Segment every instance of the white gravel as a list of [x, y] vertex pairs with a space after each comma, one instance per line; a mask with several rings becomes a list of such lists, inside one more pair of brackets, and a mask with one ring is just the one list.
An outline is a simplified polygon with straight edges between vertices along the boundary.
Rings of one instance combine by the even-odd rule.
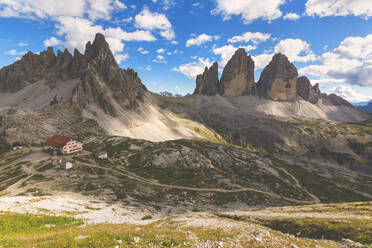
[[[6, 196], [0, 197], [0, 211], [5, 212], [40, 214], [44, 214], [62, 216], [70, 215], [76, 218], [83, 219], [89, 224], [108, 223], [118, 224], [119, 223], [124, 223], [140, 225], [145, 225], [153, 222], [159, 220], [160, 216], [157, 216], [147, 210], [136, 207], [126, 206], [119, 204], [110, 204], [103, 201], [79, 195], [69, 194], [63, 194], [65, 195], [51, 196], [44, 196], [40, 197], [36, 196]], [[140, 220], [147, 215], [154, 217], [150, 220]]]

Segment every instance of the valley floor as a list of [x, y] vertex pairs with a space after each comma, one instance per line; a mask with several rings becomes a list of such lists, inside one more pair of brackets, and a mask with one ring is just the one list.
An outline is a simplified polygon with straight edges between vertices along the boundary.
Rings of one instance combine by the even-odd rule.
[[[301, 168], [265, 158], [248, 151], [225, 145], [183, 140], [156, 144], [146, 141], [115, 137], [90, 137], [83, 142], [88, 150], [76, 156], [63, 156], [74, 161], [74, 167], [68, 171], [59, 169], [56, 164], [57, 158], [42, 151], [41, 146], [31, 145], [20, 151], [9, 151], [0, 156], [0, 248], [15, 247], [191, 247], [199, 248], [252, 247], [367, 247], [372, 248], [372, 204], [369, 197], [370, 188], [355, 188], [354, 191], [364, 190], [366, 197], [356, 196], [351, 203], [318, 204], [327, 183], [320, 184], [319, 188], [314, 186], [316, 175], [312, 173], [312, 181], [305, 184], [308, 173], [303, 178]], [[102, 161], [95, 158], [91, 151], [106, 149], [110, 155], [108, 160]], [[348, 197], [355, 195], [347, 191], [346, 186], [341, 186], [339, 191], [333, 190], [329, 194]], [[230, 174], [231, 180], [237, 176], [242, 178], [241, 182], [226, 180]], [[245, 184], [249, 182], [260, 182], [264, 179], [271, 179], [263, 184]], [[228, 174], [217, 174], [229, 169], [236, 169]], [[218, 155], [226, 158], [220, 164]], [[197, 158], [199, 163], [188, 164]], [[259, 177], [254, 176], [255, 171], [260, 171]], [[194, 151], [205, 151], [202, 155]], [[265, 188], [266, 183], [274, 186]], [[244, 167], [252, 170], [244, 172]], [[274, 205], [283, 207], [265, 207]], [[340, 197], [339, 202], [346, 201]]]

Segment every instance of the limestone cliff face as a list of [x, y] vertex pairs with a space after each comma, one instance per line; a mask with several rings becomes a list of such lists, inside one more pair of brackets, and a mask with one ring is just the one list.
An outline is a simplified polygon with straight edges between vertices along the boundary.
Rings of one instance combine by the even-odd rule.
[[303, 76], [298, 78], [296, 86], [297, 90], [297, 94], [303, 98], [303, 99], [312, 103], [315, 104], [318, 102], [321, 97], [321, 94], [318, 83], [313, 86], [311, 85], [310, 81], [307, 77]]
[[5, 67], [0, 70], [0, 92], [6, 92], [13, 93], [21, 89], [26, 86], [35, 82], [42, 79], [48, 79], [55, 76], [55, 73], [49, 73], [56, 59], [53, 48], [48, 48], [46, 51], [42, 52], [38, 55], [31, 52], [29, 52], [23, 56], [21, 60], [19, 60], [13, 64]]
[[73, 91], [73, 100], [74, 104], [84, 107], [90, 103], [97, 104], [107, 113], [116, 117], [116, 105], [124, 108], [128, 108], [132, 109], [138, 107], [138, 101], [143, 101], [145, 89], [137, 74], [132, 69], [124, 70], [120, 69], [103, 35], [97, 34], [93, 44], [87, 43], [84, 55], [75, 54], [73, 63], [74, 73], [79, 73], [82, 81]]
[[[144, 100], [144, 93], [146, 89], [136, 73], [130, 69], [124, 70], [120, 68], [116, 62], [107, 42], [102, 34], [97, 34], [93, 43], [88, 42], [84, 55], [75, 49], [73, 57], [66, 48], [63, 52], [59, 51], [56, 56], [52, 48], [38, 54], [28, 53], [15, 63], [0, 70], [0, 93], [13, 93], [19, 91], [25, 87], [41, 80], [45, 80], [53, 84], [73, 79], [80, 79], [81, 82], [74, 88], [71, 99], [62, 99], [68, 101], [78, 107], [84, 108], [89, 104], [95, 104], [100, 107], [108, 114], [115, 116], [117, 107], [133, 109], [137, 107], [139, 103]], [[60, 101], [54, 101], [51, 104], [58, 104]]]
[[225, 67], [221, 79], [220, 86], [220, 94], [224, 96], [235, 96], [248, 95], [254, 93], [254, 62], [250, 55], [247, 55], [246, 50], [240, 47], [235, 53]]
[[284, 55], [279, 53], [275, 55], [269, 65], [265, 67], [258, 82], [258, 90], [260, 95], [268, 98], [274, 100], [292, 100], [296, 98], [297, 94], [296, 84], [297, 84], [298, 73], [296, 68], [293, 64], [289, 62], [288, 58]]
[[194, 92], [194, 94], [198, 94], [211, 96], [216, 95], [219, 91], [219, 87], [218, 68], [218, 64], [216, 61], [210, 68], [206, 67], [204, 72], [202, 75], [198, 75], [196, 79], [196, 88]]

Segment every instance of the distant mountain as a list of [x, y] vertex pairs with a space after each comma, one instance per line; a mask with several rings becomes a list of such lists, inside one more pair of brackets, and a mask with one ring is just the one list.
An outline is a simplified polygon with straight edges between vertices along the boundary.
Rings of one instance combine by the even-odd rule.
[[358, 106], [357, 108], [365, 112], [372, 114], [372, 101], [371, 101], [366, 105], [362, 106]]
[[180, 94], [174, 94], [167, 91], [163, 91], [163, 92], [158, 93], [163, 96], [174, 97], [179, 98], [184, 96]]

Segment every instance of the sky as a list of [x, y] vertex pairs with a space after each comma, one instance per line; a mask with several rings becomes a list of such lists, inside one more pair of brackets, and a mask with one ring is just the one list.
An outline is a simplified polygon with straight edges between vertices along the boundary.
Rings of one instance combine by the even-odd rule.
[[305, 75], [310, 79], [312, 84], [319, 83], [321, 90], [327, 93], [335, 93], [352, 102], [365, 102], [372, 99], [372, 0], [367, 0], [62, 0], [0, 0], [0, 67], [13, 63], [29, 50], [38, 53], [51, 46], [56, 50], [67, 48], [72, 54], [75, 47], [83, 53], [86, 41], [92, 41], [97, 32], [104, 34], [121, 68], [134, 68], [148, 89], [154, 92], [167, 91], [182, 95], [194, 92], [196, 76], [204, 71], [205, 66], [209, 66], [216, 60], [219, 64], [220, 75], [227, 62], [239, 47], [245, 48], [255, 61], [255, 78], [258, 80], [263, 68], [268, 64], [274, 54], [280, 52], [286, 55], [297, 67], [300, 75]]

